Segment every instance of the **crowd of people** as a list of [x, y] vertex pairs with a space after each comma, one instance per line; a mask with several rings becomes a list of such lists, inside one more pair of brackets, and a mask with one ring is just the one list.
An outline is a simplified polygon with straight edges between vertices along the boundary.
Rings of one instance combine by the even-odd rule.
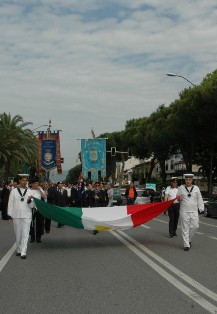
[[[113, 206], [113, 189], [111, 184], [106, 184], [102, 182], [93, 182], [86, 184], [82, 179], [73, 184], [69, 183], [66, 185], [58, 181], [56, 185], [51, 179], [49, 182], [45, 181], [40, 184], [37, 177], [30, 180], [28, 174], [19, 174], [19, 182], [11, 181], [6, 182], [1, 192], [2, 216], [2, 220], [8, 220], [9, 223], [13, 222], [16, 238], [17, 256], [21, 256], [22, 259], [26, 259], [26, 255], [28, 240], [30, 234], [30, 243], [42, 243], [41, 239], [44, 233], [50, 233], [51, 220], [42, 216], [36, 208], [33, 197], [48, 203], [62, 207], [100, 207]], [[58, 229], [64, 226], [58, 222], [57, 227]], [[92, 233], [97, 234], [96, 229]]]
[[[45, 181], [40, 184], [37, 178], [30, 180], [28, 174], [19, 174], [19, 182], [11, 181], [7, 181], [1, 192], [2, 210], [2, 219], [13, 223], [16, 239], [16, 255], [21, 257], [22, 259], [26, 259], [26, 255], [28, 240], [30, 234], [30, 242], [42, 243], [41, 238], [45, 232], [50, 234], [51, 220], [42, 216], [36, 209], [33, 197], [48, 203], [62, 207], [100, 207], [113, 206], [113, 188], [111, 184], [105, 184], [102, 182], [93, 182], [86, 185], [83, 179], [73, 184], [69, 183], [66, 185], [59, 181], [56, 185], [53, 181]], [[186, 174], [184, 184], [178, 187], [178, 178], [174, 177], [171, 180], [171, 184], [165, 190], [163, 202], [174, 199], [174, 203], [168, 208], [169, 222], [169, 236], [172, 238], [177, 235], [178, 220], [180, 216], [183, 241], [185, 251], [189, 251], [193, 237], [199, 226], [199, 221], [198, 212], [204, 211], [204, 203], [199, 188], [193, 184], [193, 174]], [[132, 182], [125, 192], [128, 205], [133, 205], [137, 196], [137, 192]], [[57, 228], [64, 227], [59, 222]], [[96, 234], [97, 230], [92, 232]]]

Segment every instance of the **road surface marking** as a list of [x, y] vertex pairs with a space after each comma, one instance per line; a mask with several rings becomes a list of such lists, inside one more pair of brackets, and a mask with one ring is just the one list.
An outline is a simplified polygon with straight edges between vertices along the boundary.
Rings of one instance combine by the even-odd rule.
[[0, 273], [9, 260], [14, 253], [16, 249], [16, 244], [14, 244], [0, 261]]
[[211, 226], [217, 228], [217, 225], [214, 225], [206, 223], [200, 221], [200, 224], [205, 224], [203, 225]]
[[[211, 299], [217, 302], [217, 294], [208, 289], [185, 274], [153, 252], [145, 247], [137, 241], [123, 232], [120, 231], [111, 233], [117, 238], [132, 251], [153, 269], [157, 272], [164, 278], [181, 291], [197, 303], [211, 313], [216, 314], [217, 312], [217, 307], [208, 301], [186, 286], [177, 279], [171, 275], [165, 270], [145, 255], [140, 251], [141, 250], [150, 255], [152, 258], [156, 259], [156, 261], [164, 266], [181, 279], [189, 284], [204, 294]], [[139, 250], [135, 247], [138, 247], [140, 250]]]

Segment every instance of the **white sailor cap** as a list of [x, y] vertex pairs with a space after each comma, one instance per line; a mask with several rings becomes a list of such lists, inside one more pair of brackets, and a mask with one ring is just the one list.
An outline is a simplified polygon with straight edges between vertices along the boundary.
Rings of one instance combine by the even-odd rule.
[[187, 178], [193, 178], [194, 176], [194, 174], [184, 174], [184, 177]]
[[29, 177], [29, 174], [18, 174], [19, 177]]
[[172, 176], [171, 181], [178, 181], [178, 177], [173, 177]]

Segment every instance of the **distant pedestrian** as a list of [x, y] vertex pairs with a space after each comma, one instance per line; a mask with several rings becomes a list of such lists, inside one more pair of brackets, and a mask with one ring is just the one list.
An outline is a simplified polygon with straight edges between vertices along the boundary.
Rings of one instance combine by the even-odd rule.
[[132, 205], [134, 204], [138, 194], [134, 185], [133, 182], [131, 182], [129, 187], [127, 189], [126, 187], [125, 196], [127, 200], [127, 205]]
[[204, 204], [201, 193], [197, 185], [193, 185], [193, 174], [184, 174], [185, 180], [185, 184], [181, 185], [178, 189], [177, 195], [179, 199], [180, 203], [180, 218], [182, 231], [182, 235], [184, 243], [184, 250], [189, 251], [193, 237], [199, 227], [199, 219], [198, 210], [203, 213], [204, 209]]
[[[177, 232], [176, 234], [178, 224], [180, 204], [178, 200], [175, 200], [173, 204], [168, 208], [169, 222], [169, 234], [172, 239], [173, 236], [177, 236]], [[178, 178], [176, 177], [172, 177], [171, 180], [171, 185], [167, 187], [165, 191], [165, 195], [164, 200], [167, 201], [171, 200], [176, 198], [178, 190], [178, 186], [177, 188], [178, 182]]]

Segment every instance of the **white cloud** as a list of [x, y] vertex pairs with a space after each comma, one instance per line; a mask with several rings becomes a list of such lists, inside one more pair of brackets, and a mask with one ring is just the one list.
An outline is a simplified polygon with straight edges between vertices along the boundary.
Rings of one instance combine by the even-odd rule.
[[48, 123], [49, 118], [56, 129], [62, 129], [62, 154], [65, 159], [65, 170], [74, 166], [79, 144], [72, 144], [71, 138], [90, 137], [90, 130], [93, 126], [97, 136], [101, 133], [122, 130], [127, 120], [148, 115], [163, 103], [168, 104], [176, 98], [181, 90], [187, 86], [187, 82], [178, 78], [169, 78], [164, 75], [168, 72], [175, 72], [185, 76], [196, 84], [201, 82], [204, 76], [216, 68], [216, 51], [217, 47], [216, 32], [217, 7], [215, 1], [171, 1], [118, 0], [107, 2], [98, 0], [74, 1], [69, 0], [17, 1], [0, 1], [0, 77], [1, 111], [9, 112], [13, 115], [20, 114], [27, 121], [32, 121], [35, 127]]

